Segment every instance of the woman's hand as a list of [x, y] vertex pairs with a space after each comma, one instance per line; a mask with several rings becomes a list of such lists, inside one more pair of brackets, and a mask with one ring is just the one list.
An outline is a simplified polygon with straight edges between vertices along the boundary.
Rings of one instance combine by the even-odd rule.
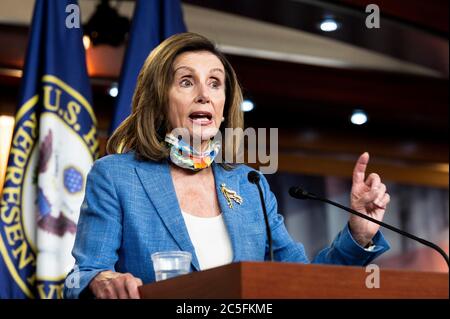
[[[366, 152], [360, 156], [355, 166], [353, 173], [353, 180], [351, 192], [351, 206], [354, 210], [380, 221], [382, 220], [387, 206], [390, 200], [390, 196], [386, 191], [386, 185], [382, 183], [379, 175], [374, 173], [370, 174], [365, 180], [365, 174], [370, 155]], [[362, 247], [366, 247], [377, 232], [380, 226], [376, 224], [352, 214], [349, 220], [349, 226], [353, 237]]]
[[140, 299], [138, 288], [140, 286], [143, 284], [141, 280], [128, 273], [120, 273], [109, 271], [103, 271], [98, 274], [91, 282], [89, 285], [89, 288], [97, 299]]

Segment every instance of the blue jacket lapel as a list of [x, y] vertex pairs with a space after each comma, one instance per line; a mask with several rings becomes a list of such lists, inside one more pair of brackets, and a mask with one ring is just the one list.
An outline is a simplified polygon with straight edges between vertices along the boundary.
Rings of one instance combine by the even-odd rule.
[[198, 271], [200, 269], [195, 250], [191, 241], [183, 218], [181, 212], [172, 180], [168, 163], [166, 161], [159, 163], [151, 162], [143, 162], [135, 169], [145, 190], [155, 207], [160, 217], [179, 246], [181, 250], [191, 252], [192, 256], [192, 266]]
[[234, 174], [234, 171], [227, 171], [222, 167], [214, 162], [212, 166], [215, 179], [216, 191], [221, 211], [231, 240], [233, 251], [233, 262], [241, 260], [241, 253], [239, 239], [240, 224], [242, 220], [242, 215], [243, 211], [238, 203], [232, 200], [233, 207], [231, 209], [224, 195], [221, 190], [221, 185], [224, 184], [227, 189], [235, 191], [240, 196], [239, 183], [239, 177]]

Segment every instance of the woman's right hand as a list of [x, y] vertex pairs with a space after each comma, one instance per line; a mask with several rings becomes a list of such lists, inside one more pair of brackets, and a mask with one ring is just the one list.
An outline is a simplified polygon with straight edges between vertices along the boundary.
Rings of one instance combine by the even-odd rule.
[[89, 284], [89, 288], [96, 298], [101, 299], [140, 299], [138, 288], [140, 286], [143, 284], [141, 279], [135, 277], [129, 273], [121, 273], [109, 271], [103, 271], [98, 274], [94, 278]]

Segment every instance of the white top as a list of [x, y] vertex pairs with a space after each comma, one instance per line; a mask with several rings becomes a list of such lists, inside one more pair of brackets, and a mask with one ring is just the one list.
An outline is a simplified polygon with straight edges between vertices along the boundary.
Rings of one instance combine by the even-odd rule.
[[207, 269], [220, 266], [231, 263], [233, 258], [233, 254], [231, 242], [228, 233], [222, 214], [218, 216], [209, 218], [199, 217], [181, 211], [185, 221], [190, 238], [195, 249], [195, 251], [201, 271]]

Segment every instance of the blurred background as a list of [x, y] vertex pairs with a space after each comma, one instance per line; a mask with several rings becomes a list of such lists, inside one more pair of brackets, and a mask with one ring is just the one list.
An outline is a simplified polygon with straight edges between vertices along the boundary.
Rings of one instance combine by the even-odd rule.
[[[246, 127], [279, 128], [279, 146], [278, 173], [266, 176], [279, 202], [279, 212], [285, 216], [288, 229], [295, 239], [304, 243], [310, 258], [330, 242], [349, 218], [346, 213], [316, 202], [300, 202], [289, 197], [288, 188], [297, 185], [348, 206], [352, 168], [359, 154], [367, 150], [371, 156], [369, 172], [378, 172], [386, 182], [392, 199], [385, 221], [440, 245], [448, 252], [449, 225], [448, 88], [449, 64], [448, 25], [448, 1], [444, 0], [338, 0], [334, 1], [288, 0], [267, 1], [253, 0], [210, 0], [206, 1], [184, 0], [182, 6], [184, 20], [188, 31], [197, 32], [215, 41], [232, 63], [243, 87], [246, 102], [244, 106]], [[93, 93], [93, 106], [98, 122], [100, 156], [104, 155], [118, 89], [118, 83], [128, 37], [135, 1], [80, 0], [88, 69]], [[3, 181], [18, 98], [34, 3], [33, 0], [2, 0], [0, 4], [0, 190]], [[441, 256], [431, 250], [397, 234], [384, 230], [393, 248], [376, 262], [384, 267], [447, 272], [447, 267]], [[380, 28], [368, 28], [366, 6], [376, 2], [381, 12]]]

